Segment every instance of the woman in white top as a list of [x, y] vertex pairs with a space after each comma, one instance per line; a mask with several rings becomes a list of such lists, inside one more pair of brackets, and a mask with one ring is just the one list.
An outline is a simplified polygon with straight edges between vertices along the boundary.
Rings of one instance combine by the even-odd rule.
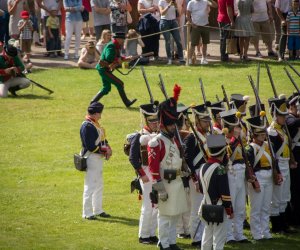
[[11, 38], [17, 39], [19, 38], [19, 34], [18, 23], [20, 19], [21, 21], [20, 13], [24, 10], [29, 10], [28, 8], [27, 1], [25, 0], [8, 0], [8, 11], [10, 15], [9, 26], [9, 34]]
[[[177, 4], [175, 0], [160, 0], [159, 3], [159, 7], [161, 16], [160, 25], [160, 31], [164, 31], [163, 35], [165, 39], [165, 46], [168, 59], [168, 65], [172, 65], [171, 45], [170, 41], [171, 41], [170, 37], [171, 33], [174, 39], [177, 46], [178, 53], [179, 59], [181, 63], [185, 63], [183, 56], [183, 50], [181, 42], [181, 40], [178, 28], [178, 23], [176, 17], [177, 19], [178, 13], [177, 8]], [[171, 31], [167, 31], [165, 30], [169, 30]]]

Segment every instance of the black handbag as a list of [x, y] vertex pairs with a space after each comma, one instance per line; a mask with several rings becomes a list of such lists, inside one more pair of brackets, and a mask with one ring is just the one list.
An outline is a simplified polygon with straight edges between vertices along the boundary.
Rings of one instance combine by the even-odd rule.
[[74, 164], [76, 169], [80, 171], [86, 171], [87, 167], [87, 157], [89, 156], [82, 156], [79, 154], [74, 154]]
[[85, 8], [81, 13], [82, 18], [83, 22], [88, 22], [89, 20], [89, 13]]
[[212, 223], [223, 223], [224, 217], [224, 207], [221, 205], [213, 205], [203, 204], [202, 207], [202, 217], [209, 225], [210, 221]]
[[175, 169], [164, 169], [164, 179], [168, 181], [169, 184], [171, 181], [176, 179], [177, 174], [177, 170]]

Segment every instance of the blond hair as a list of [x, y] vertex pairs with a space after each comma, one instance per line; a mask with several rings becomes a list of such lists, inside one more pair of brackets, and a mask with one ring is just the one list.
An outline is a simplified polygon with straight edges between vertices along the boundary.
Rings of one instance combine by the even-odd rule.
[[104, 40], [104, 39], [107, 34], [111, 34], [111, 31], [108, 29], [104, 29], [101, 34], [101, 36], [99, 40], [99, 42], [105, 41]]
[[129, 29], [129, 30], [126, 37], [129, 39], [134, 38], [138, 38], [139, 35], [138, 34], [136, 31], [137, 30], [131, 29]]

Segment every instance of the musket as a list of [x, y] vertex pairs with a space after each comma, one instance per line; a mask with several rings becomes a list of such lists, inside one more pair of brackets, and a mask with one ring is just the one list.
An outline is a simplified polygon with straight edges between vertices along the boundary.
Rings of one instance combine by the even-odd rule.
[[[292, 151], [292, 141], [286, 122], [284, 125], [284, 129], [288, 137], [288, 143], [290, 151], [290, 163], [293, 164], [296, 162]], [[275, 87], [274, 82], [272, 78], [271, 73], [268, 66], [267, 65], [266, 63], [269, 78], [273, 91], [275, 99], [276, 98], [278, 98], [278, 95]]]
[[221, 85], [222, 90], [224, 98], [224, 102], [226, 102], [228, 109], [229, 111], [231, 109], [227, 95], [226, 91], [224, 87], [224, 85]]
[[[201, 90], [204, 103], [206, 107], [207, 110], [207, 105], [208, 103], [206, 97], [203, 83], [201, 78], [199, 78], [200, 86]], [[213, 127], [211, 121], [209, 121], [210, 128], [210, 132], [212, 135], [213, 131]]]
[[[190, 170], [185, 160], [184, 155], [185, 144], [184, 144], [180, 135], [178, 127], [176, 123], [175, 124], [175, 130], [176, 136], [179, 142], [180, 146], [180, 150], [181, 158], [183, 159], [182, 166], [182, 170], [187, 173], [190, 174], [191, 171]], [[163, 79], [160, 73], [159, 75], [159, 79], [160, 79], [159, 83], [158, 83], [161, 90], [166, 100], [168, 99], [168, 96], [165, 87]]]
[[276, 91], [273, 79], [268, 65], [266, 62], [265, 64], [267, 71], [268, 76], [271, 84], [271, 86], [273, 90], [274, 95], [277, 99], [278, 95]]
[[259, 89], [260, 75], [260, 62], [258, 62], [257, 68], [257, 72], [256, 87], [257, 91], [259, 94]]
[[216, 99], [219, 103], [220, 100], [217, 94], [216, 95]]
[[288, 66], [298, 75], [299, 78], [300, 74], [296, 69], [295, 69], [293, 65], [292, 65], [287, 61]]
[[284, 69], [288, 77], [296, 89], [299, 94], [300, 92], [300, 91], [296, 83], [289, 72], [286, 68], [285, 66]]
[[143, 66], [141, 66], [141, 70], [143, 75], [143, 77], [145, 81], [146, 85], [150, 98], [150, 103], [154, 103], [153, 95], [152, 94], [148, 80]]
[[54, 93], [54, 91], [48, 88], [47, 88], [33, 80], [26, 77], [26, 75], [22, 74], [19, 75], [19, 76], [27, 78], [28, 80], [36, 86], [42, 89], [47, 91], [50, 96], [52, 93]]
[[[259, 184], [257, 180], [252, 178], [256, 176], [253, 173], [253, 169], [251, 168], [249, 160], [244, 146], [240, 135], [238, 138], [237, 138], [241, 147], [242, 153], [242, 155], [244, 159], [246, 168], [247, 179], [250, 180], [251, 178], [252, 182], [251, 182], [254, 189], [259, 188]], [[220, 87], [222, 87], [224, 98], [224, 100], [227, 104], [228, 105], [228, 109], [230, 109], [229, 101], [227, 95], [226, 91], [223, 85]], [[240, 118], [241, 117], [238, 117], [239, 123], [241, 123]]]
[[[272, 166], [273, 178], [275, 184], [278, 185], [280, 181], [279, 178], [278, 164], [277, 163], [276, 158], [271, 142], [269, 135], [267, 131], [267, 127], [269, 127], [269, 123], [267, 117], [265, 116], [263, 117], [264, 121], [265, 119], [266, 125], [265, 131], [268, 145], [270, 150]], [[256, 89], [252, 78], [250, 74], [248, 77], [248, 78], [254, 93], [256, 100], [256, 105], [260, 114], [261, 110], [262, 112], [262, 106], [261, 102], [257, 89]]]
[[[131, 73], [132, 70], [136, 67], [139, 62], [141, 58], [145, 57], [149, 57], [155, 54], [153, 52], [149, 52], [144, 54], [134, 56], [129, 60], [131, 61], [136, 60], [136, 61], [132, 67], [128, 70], [128, 72], [124, 73], [116, 67], [119, 64], [115, 62], [114, 62], [108, 66], [110, 66], [110, 65], [114, 66], [114, 70], [115, 68], [120, 74], [125, 75], [129, 75], [129, 73]], [[116, 66], [113, 65], [116, 64]]]

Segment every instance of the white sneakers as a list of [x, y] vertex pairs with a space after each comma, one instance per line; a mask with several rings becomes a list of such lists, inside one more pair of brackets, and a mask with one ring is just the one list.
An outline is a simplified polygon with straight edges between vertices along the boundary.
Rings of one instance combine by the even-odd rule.
[[202, 57], [204, 58], [202, 58], [200, 63], [202, 64], [200, 65], [204, 65], [208, 64], [208, 60], [207, 62], [206, 58]]
[[69, 58], [70, 57], [66, 54], [65, 53], [64, 60], [68, 60]]
[[172, 65], [172, 59], [168, 59], [168, 61], [167, 65]]

